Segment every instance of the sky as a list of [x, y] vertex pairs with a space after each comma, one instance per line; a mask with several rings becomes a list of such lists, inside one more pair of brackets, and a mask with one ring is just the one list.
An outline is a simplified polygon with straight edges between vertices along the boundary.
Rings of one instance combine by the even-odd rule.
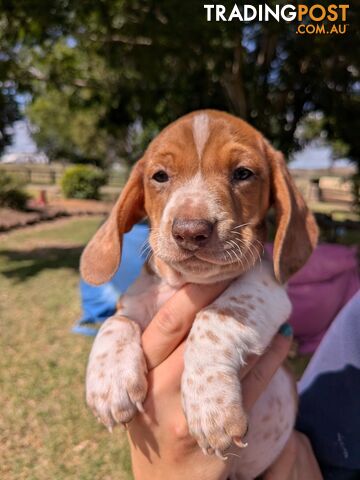
[[14, 123], [13, 128], [14, 131], [12, 144], [6, 148], [4, 154], [11, 153], [15, 153], [19, 152], [28, 153], [33, 153], [37, 151], [37, 148], [31, 137], [27, 121], [21, 120]]
[[[310, 145], [294, 155], [289, 164], [289, 168], [306, 169], [317, 169], [328, 168], [331, 164], [331, 148], [327, 146], [318, 146]], [[23, 120], [14, 123], [14, 130], [13, 143], [6, 149], [5, 153], [14, 153], [18, 152], [33, 153], [37, 151], [36, 145], [31, 138], [28, 123]], [[335, 166], [347, 166], [349, 163], [346, 159], [335, 161]]]

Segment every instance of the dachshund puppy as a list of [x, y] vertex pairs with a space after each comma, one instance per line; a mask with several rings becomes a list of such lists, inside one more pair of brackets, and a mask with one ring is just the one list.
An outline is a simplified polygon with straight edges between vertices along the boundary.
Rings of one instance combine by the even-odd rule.
[[[122, 297], [116, 314], [104, 322], [94, 342], [87, 369], [86, 394], [88, 404], [98, 418], [110, 429], [117, 423], [128, 423], [138, 411], [143, 411], [142, 405], [147, 393], [147, 367], [141, 345], [141, 333], [163, 303], [185, 283], [208, 284], [226, 279], [232, 279], [230, 286], [210, 305], [198, 313], [187, 340], [182, 381], [182, 402], [189, 430], [205, 453], [214, 453], [222, 458], [229, 447], [245, 447], [242, 439], [247, 431], [248, 420], [242, 408], [241, 386], [238, 375], [249, 354], [260, 355], [266, 348], [279, 327], [290, 316], [291, 306], [283, 284], [304, 265], [316, 243], [318, 226], [291, 178], [281, 153], [275, 151], [261, 134], [245, 122], [228, 114], [212, 110], [192, 112], [170, 124], [151, 142], [144, 155], [134, 166], [128, 181], [108, 218], [85, 248], [81, 260], [81, 274], [87, 282], [97, 285], [108, 281], [117, 271], [121, 257], [122, 236], [137, 222], [147, 216], [151, 226], [149, 241], [152, 255], [139, 278]], [[293, 428], [296, 411], [296, 395], [292, 378], [280, 368], [267, 389], [252, 410], [246, 448], [235, 450], [239, 457], [232, 478], [253, 479], [265, 470], [282, 450]], [[263, 257], [263, 246], [266, 236], [265, 218], [270, 206], [275, 208], [277, 225], [272, 262]]]

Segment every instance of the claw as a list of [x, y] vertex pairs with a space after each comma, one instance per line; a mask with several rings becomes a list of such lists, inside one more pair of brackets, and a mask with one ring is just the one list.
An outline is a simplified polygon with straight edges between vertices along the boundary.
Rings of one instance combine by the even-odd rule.
[[204, 448], [206, 447], [201, 447], [201, 449], [204, 455], [208, 456], [209, 455], [213, 455], [214, 453], [214, 449], [210, 447]]
[[247, 442], [244, 442], [240, 439], [236, 439], [234, 438], [233, 440], [236, 445], [240, 448], [245, 448], [249, 445], [248, 444]]
[[113, 429], [112, 425], [106, 425], [107, 430], [108, 428], [109, 433], [113, 434], [111, 433], [113, 433]]
[[221, 460], [226, 461], [227, 459], [228, 458], [223, 455], [222, 454], [219, 449], [216, 449], [215, 452], [216, 456], [220, 458]]
[[141, 402], [139, 400], [137, 403], [136, 401], [136, 406], [139, 412], [144, 413], [145, 413], [144, 407], [143, 406]]

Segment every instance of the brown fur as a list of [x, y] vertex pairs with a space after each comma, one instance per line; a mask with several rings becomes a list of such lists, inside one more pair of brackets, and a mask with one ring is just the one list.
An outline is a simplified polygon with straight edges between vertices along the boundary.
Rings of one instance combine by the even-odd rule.
[[[82, 255], [80, 269], [83, 277], [87, 282], [97, 285], [107, 281], [116, 273], [121, 257], [122, 235], [147, 214], [155, 232], [159, 226], [164, 209], [172, 192], [200, 172], [209, 190], [214, 192], [226, 215], [226, 221], [218, 222], [213, 249], [226, 239], [230, 229], [238, 224], [252, 223], [243, 229], [243, 238], [260, 254], [261, 244], [265, 239], [265, 217], [269, 208], [274, 204], [277, 216], [277, 231], [274, 244], [274, 271], [279, 282], [284, 282], [294, 273], [302, 267], [311, 253], [317, 238], [317, 227], [313, 217], [292, 180], [281, 153], [274, 150], [259, 132], [242, 120], [223, 112], [208, 110], [202, 112], [209, 117], [209, 136], [205, 144], [201, 158], [197, 158], [192, 129], [193, 116], [200, 114], [196, 111], [183, 117], [166, 127], [150, 144], [142, 159], [137, 162], [124, 189], [107, 220], [88, 244]], [[174, 269], [154, 255], [157, 270], [168, 275], [178, 276], [176, 265], [187, 264], [179, 251], [169, 248]], [[238, 165], [250, 168], [256, 176], [248, 182], [233, 186], [230, 181], [231, 173]], [[187, 202], [186, 215], [196, 218], [206, 218], [209, 214], [206, 205], [199, 202], [194, 208], [190, 198]], [[152, 180], [153, 173], [164, 168], [172, 180], [164, 184], [156, 183]], [[211, 269], [211, 265], [195, 259], [189, 259], [189, 268]], [[224, 264], [223, 270], [234, 276], [239, 275], [239, 265]], [[157, 250], [157, 237], [152, 231], [149, 238], [153, 249]], [[183, 213], [179, 206], [179, 211], [171, 212], [171, 218]], [[171, 236], [169, 230], [172, 226], [169, 221], [167, 234]], [[251, 254], [244, 249], [246, 256]]]

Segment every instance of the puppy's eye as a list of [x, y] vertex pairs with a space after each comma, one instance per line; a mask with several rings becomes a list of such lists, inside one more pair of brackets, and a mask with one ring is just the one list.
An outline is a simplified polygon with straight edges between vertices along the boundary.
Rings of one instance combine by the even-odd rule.
[[152, 177], [152, 179], [159, 183], [163, 183], [168, 181], [169, 179], [169, 177], [167, 173], [163, 170], [158, 170]]
[[232, 178], [233, 181], [237, 182], [246, 180], [253, 176], [254, 174], [252, 171], [247, 168], [243, 167], [238, 167], [233, 171]]

